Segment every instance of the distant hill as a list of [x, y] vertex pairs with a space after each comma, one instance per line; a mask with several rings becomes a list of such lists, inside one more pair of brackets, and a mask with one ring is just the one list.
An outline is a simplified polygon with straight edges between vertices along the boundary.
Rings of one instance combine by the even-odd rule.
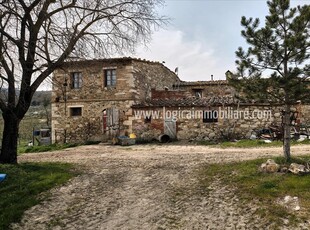
[[[33, 129], [38, 129], [43, 128], [50, 127], [51, 111], [51, 91], [37, 91], [34, 95], [32, 100], [31, 105], [20, 124], [19, 130], [19, 134], [20, 140], [30, 142], [28, 141], [32, 140]], [[1, 141], [1, 134], [3, 130], [3, 119], [1, 115], [1, 109], [0, 111], [0, 143]], [[7, 89], [2, 89], [0, 92], [2, 98], [6, 98]], [[49, 102], [45, 108], [44, 106], [44, 100]]]
[[51, 91], [36, 91], [33, 97], [31, 104], [31, 106], [43, 106], [44, 102], [44, 101], [48, 101], [50, 104], [51, 100]]
[[[48, 101], [50, 104], [51, 98], [51, 91], [36, 91], [33, 97], [31, 104], [31, 106], [43, 106], [44, 102], [44, 101]], [[7, 98], [7, 89], [1, 89], [0, 94], [2, 98]], [[17, 96], [19, 94], [18, 90], [17, 92]]]

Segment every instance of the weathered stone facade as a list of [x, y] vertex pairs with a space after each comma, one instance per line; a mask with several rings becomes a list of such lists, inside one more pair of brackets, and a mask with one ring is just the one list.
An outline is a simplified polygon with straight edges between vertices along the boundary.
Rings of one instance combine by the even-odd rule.
[[[149, 139], [147, 140], [157, 139], [160, 134], [166, 133], [165, 126], [165, 120], [174, 120], [176, 129], [175, 132], [178, 140], [204, 140], [208, 141], [234, 139], [250, 138], [254, 130], [266, 129], [270, 126], [280, 126], [282, 121], [281, 114], [283, 107], [281, 106], [272, 106], [265, 104], [241, 104], [239, 105], [222, 105], [202, 107], [200, 106], [163, 107], [155, 106], [151, 107], [133, 106], [136, 114], [152, 114], [152, 118], [146, 121], [143, 117], [134, 121], [134, 131], [139, 137]], [[204, 119], [204, 112], [206, 117], [210, 111], [217, 113], [216, 119], [212, 121]], [[296, 105], [294, 108], [295, 111], [308, 111], [310, 106], [306, 105]], [[309, 117], [304, 113], [299, 113], [298, 122], [303, 122]]]
[[[134, 120], [131, 106], [136, 103], [140, 103], [151, 96], [151, 88], [162, 89], [169, 87], [179, 81], [178, 77], [161, 63], [129, 58], [117, 58], [115, 59], [91, 60], [69, 62], [65, 63], [62, 67], [54, 72], [53, 77], [52, 110], [52, 137], [55, 142], [64, 142], [99, 141], [117, 135], [122, 135], [128, 132], [132, 132], [132, 120]], [[112, 70], [114, 75], [113, 80], [111, 77]], [[106, 72], [110, 73], [109, 77]]]
[[[250, 102], [240, 102], [235, 96], [235, 91], [233, 87], [229, 86], [226, 80], [219, 81], [180, 82], [171, 90], [152, 90], [152, 99], [143, 104], [139, 105], [133, 105], [136, 114], [147, 114], [152, 119], [144, 119], [143, 117], [134, 121], [134, 131], [139, 137], [150, 139], [154, 139], [158, 138], [158, 134], [170, 132], [169, 128], [166, 123], [172, 119], [175, 124], [170, 126], [177, 139], [186, 140], [211, 140], [249, 138], [254, 130], [266, 129], [271, 126], [280, 128], [282, 120], [282, 114], [283, 106], [279, 105], [277, 106], [264, 103]], [[296, 111], [298, 115], [297, 120], [297, 130], [299, 124], [310, 124], [310, 106], [299, 103], [292, 107], [292, 111]], [[216, 119], [206, 119], [205, 114], [216, 112]]]
[[211, 141], [220, 139], [223, 140], [249, 138], [254, 130], [265, 128], [273, 124], [279, 124], [281, 120], [280, 114], [281, 108], [264, 105], [229, 105], [227, 106], [221, 106], [210, 108], [201, 108], [205, 111], [209, 110], [218, 112], [218, 120], [215, 122], [205, 123], [202, 118], [193, 120], [180, 120], [179, 131], [178, 137], [181, 139], [202, 140]]
[[186, 91], [189, 96], [200, 97], [219, 97], [233, 96], [235, 93], [235, 89], [229, 85], [227, 81], [225, 80], [219, 80], [215, 81], [206, 81], [186, 82], [181, 82], [173, 87], [176, 88], [174, 89]]
[[[204, 107], [197, 106], [193, 107], [189, 107], [153, 107], [150, 114], [159, 114], [159, 116], [153, 116], [150, 122], [146, 122], [143, 119], [135, 120], [134, 131], [139, 136], [144, 137], [145, 132], [149, 133], [148, 137], [149, 139], [156, 138], [159, 133], [165, 133], [164, 126], [165, 119], [172, 119], [176, 124], [176, 130], [175, 130], [177, 138], [181, 140], [208, 140], [225, 139], [234, 136], [235, 138], [248, 137], [251, 135], [251, 130], [253, 129], [266, 127], [272, 123], [277, 119], [274, 112], [270, 110], [270, 107], [264, 106], [251, 106], [249, 110], [248, 107], [243, 107], [230, 106], [224, 107], [220, 106]], [[269, 112], [263, 117], [259, 119], [250, 118], [250, 115], [254, 110], [259, 111], [265, 110]], [[218, 118], [213, 121], [207, 121], [204, 117], [204, 112], [207, 117], [209, 112], [214, 112], [218, 114], [214, 117]], [[141, 113], [144, 109], [141, 107], [135, 109]], [[153, 130], [154, 135], [152, 138], [150, 134]], [[246, 120], [244, 117], [246, 113]]]
[[[227, 80], [187, 82], [181, 81], [176, 74], [168, 69], [161, 63], [129, 58], [78, 61], [65, 63], [63, 67], [54, 72], [53, 81], [52, 108], [52, 137], [55, 142], [71, 142], [102, 141], [120, 135], [135, 133], [139, 139], [149, 140], [156, 139], [162, 134], [167, 134], [172, 138], [191, 140], [207, 140], [249, 138], [253, 130], [267, 128], [271, 125], [281, 125], [281, 116], [282, 106], [275, 106], [250, 102], [241, 102], [236, 99], [234, 87], [229, 86]], [[298, 113], [298, 123], [310, 124], [310, 105], [297, 104], [295, 109]], [[229, 73], [225, 73], [228, 78]]]
[[300, 107], [298, 109], [300, 112], [300, 122], [303, 124], [309, 124], [310, 126], [310, 105], [304, 105], [300, 104]]

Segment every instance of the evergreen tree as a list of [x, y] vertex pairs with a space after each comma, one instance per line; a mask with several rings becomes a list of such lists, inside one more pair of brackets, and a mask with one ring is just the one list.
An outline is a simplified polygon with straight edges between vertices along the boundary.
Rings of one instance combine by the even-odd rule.
[[236, 62], [237, 66], [237, 74], [232, 77], [229, 81], [240, 93], [241, 97], [258, 101], [262, 101], [279, 104], [283, 106], [283, 131], [284, 137], [283, 146], [284, 156], [288, 161], [290, 158], [290, 114], [292, 106], [299, 101], [306, 102], [310, 99], [310, 83], [309, 79], [310, 67], [309, 63], [310, 51], [310, 38], [309, 34], [310, 26], [310, 5], [305, 5], [292, 8], [289, 0], [272, 0], [267, 2], [269, 9], [269, 14], [266, 18], [264, 27], [260, 27], [260, 21], [257, 19], [242, 17], [241, 23], [244, 28], [241, 33], [249, 46], [246, 52], [241, 46], [236, 52], [237, 58]]

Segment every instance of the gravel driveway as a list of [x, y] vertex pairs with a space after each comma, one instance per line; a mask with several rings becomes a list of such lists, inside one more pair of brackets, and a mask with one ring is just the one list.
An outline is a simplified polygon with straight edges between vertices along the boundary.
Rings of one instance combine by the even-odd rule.
[[[51, 198], [25, 212], [22, 223], [12, 225], [14, 229], [148, 229], [275, 229], [274, 225], [254, 215], [257, 208], [254, 204], [241, 205], [239, 200], [234, 191], [216, 180], [212, 183], [207, 194], [198, 194], [195, 190], [197, 183], [195, 172], [201, 164], [247, 160], [260, 157], [277, 156], [281, 155], [281, 148], [223, 149], [204, 146], [182, 145], [147, 145], [124, 147], [119, 146], [97, 145], [93, 146], [85, 146], [49, 153], [25, 154], [19, 157], [19, 162], [40, 161], [49, 161], [70, 162], [79, 164], [83, 173], [63, 186], [52, 190]], [[310, 155], [310, 146], [292, 146], [292, 155]], [[310, 229], [309, 222], [294, 229]], [[283, 226], [279, 229], [292, 229], [288, 226]]]

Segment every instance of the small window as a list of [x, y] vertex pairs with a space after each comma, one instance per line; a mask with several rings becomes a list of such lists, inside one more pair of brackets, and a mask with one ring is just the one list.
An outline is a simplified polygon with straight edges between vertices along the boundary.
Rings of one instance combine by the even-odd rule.
[[70, 116], [82, 116], [82, 108], [80, 107], [72, 107], [74, 108], [70, 108]]
[[116, 86], [116, 70], [114, 69], [108, 69], [104, 71], [105, 78], [105, 82], [104, 83], [105, 87], [111, 87]]
[[197, 98], [202, 98], [202, 96], [203, 90], [201, 89], [194, 89], [193, 92], [194, 92], [194, 96]]
[[217, 110], [210, 110], [206, 111], [203, 111], [203, 123], [213, 123], [218, 122], [218, 118], [219, 114]]
[[71, 76], [71, 88], [74, 89], [78, 89], [82, 87], [82, 73], [80, 72], [73, 72]]

